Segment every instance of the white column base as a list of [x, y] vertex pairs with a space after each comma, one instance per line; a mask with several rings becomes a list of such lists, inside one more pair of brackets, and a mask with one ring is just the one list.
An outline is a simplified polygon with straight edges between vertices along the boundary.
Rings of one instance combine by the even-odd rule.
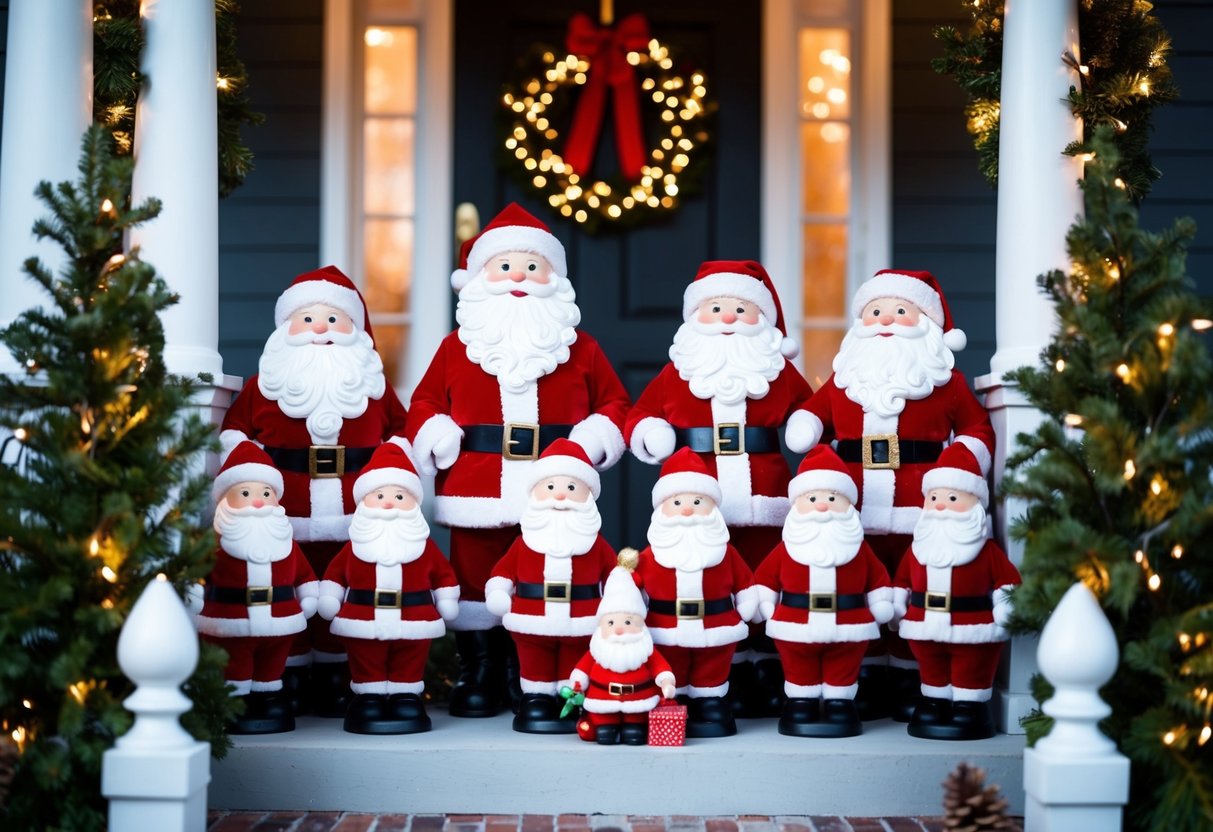
[[[217, 350], [206, 347], [171, 344], [166, 344], [164, 352], [165, 365], [169, 373], [193, 379], [200, 373], [207, 373], [215, 377], [217, 382], [223, 376], [223, 363], [221, 355]], [[237, 378], [229, 375], [225, 378]]]
[[151, 752], [145, 749], [115, 748], [106, 751], [103, 758], [102, 793], [109, 801], [109, 829], [113, 832], [140, 832], [153, 829], [178, 830], [185, 832], [204, 832], [206, 827], [207, 787], [210, 781], [210, 747], [208, 743], [198, 742], [177, 749]]
[[1043, 753], [1039, 748], [1027, 748], [1024, 752], [1024, 784], [1026, 795], [1025, 828], [1037, 832], [1119, 832], [1122, 825], [1123, 808], [1128, 799], [1129, 777], [1129, 760], [1118, 753], [1098, 756], [1056, 757]]

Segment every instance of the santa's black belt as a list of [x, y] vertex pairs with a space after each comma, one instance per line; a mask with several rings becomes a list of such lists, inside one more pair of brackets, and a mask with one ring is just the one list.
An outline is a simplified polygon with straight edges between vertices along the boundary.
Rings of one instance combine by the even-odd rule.
[[307, 448], [276, 448], [267, 446], [264, 449], [277, 469], [295, 473], [306, 473], [313, 479], [335, 478], [359, 472], [369, 461], [376, 447], [350, 447], [339, 445], [314, 445]]
[[929, 611], [944, 612], [978, 612], [993, 610], [993, 603], [990, 595], [968, 596], [954, 596], [949, 592], [911, 592], [909, 597], [910, 605]]
[[676, 600], [650, 599], [648, 612], [664, 615], [673, 615], [680, 619], [701, 619], [706, 616], [719, 614], [735, 609], [731, 596], [712, 600], [694, 599], [680, 599]]
[[462, 448], [468, 451], [501, 454], [505, 459], [522, 460], [533, 460], [556, 439], [568, 437], [574, 426], [570, 424], [554, 424], [540, 425], [525, 423], [508, 423], [504, 425], [462, 425], [464, 433]]
[[214, 586], [208, 585], [204, 591], [204, 598], [218, 603], [229, 604], [240, 604], [250, 606], [266, 605], [295, 599], [295, 588], [290, 586], [232, 587]]
[[550, 581], [542, 583], [519, 582], [516, 586], [517, 597], [529, 600], [539, 600], [561, 602], [594, 600], [600, 598], [600, 590], [598, 584], [576, 585], [567, 582]]
[[618, 696], [631, 695], [637, 692], [643, 692], [646, 688], [654, 687], [654, 681], [651, 679], [636, 683], [621, 683], [613, 682], [605, 684], [599, 681], [591, 679], [589, 684], [593, 687], [606, 691], [613, 696]]
[[411, 606], [431, 606], [433, 602], [431, 593], [427, 590], [413, 591], [350, 589], [347, 594], [346, 601], [354, 604], [395, 609]]
[[832, 612], [866, 608], [867, 604], [866, 594], [860, 593], [845, 594], [827, 593], [798, 593], [783, 591], [780, 597], [780, 603], [785, 606], [800, 609], [806, 609], [812, 612]]
[[738, 455], [744, 453], [777, 453], [781, 451], [779, 438], [777, 429], [765, 427], [746, 427], [743, 431], [738, 423], [723, 423], [712, 427], [675, 428], [676, 444], [680, 447], [685, 446], [696, 452], [720, 455]]
[[851, 463], [862, 463], [865, 468], [896, 469], [902, 464], [935, 463], [943, 450], [943, 442], [935, 441], [901, 439], [892, 434], [858, 439], [838, 440], [836, 450], [841, 460]]

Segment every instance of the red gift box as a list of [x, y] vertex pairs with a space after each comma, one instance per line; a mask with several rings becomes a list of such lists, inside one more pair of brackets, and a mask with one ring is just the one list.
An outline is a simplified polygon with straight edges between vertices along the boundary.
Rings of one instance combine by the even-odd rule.
[[686, 706], [670, 700], [664, 700], [649, 712], [648, 729], [648, 744], [652, 746], [680, 746], [685, 745], [687, 713]]

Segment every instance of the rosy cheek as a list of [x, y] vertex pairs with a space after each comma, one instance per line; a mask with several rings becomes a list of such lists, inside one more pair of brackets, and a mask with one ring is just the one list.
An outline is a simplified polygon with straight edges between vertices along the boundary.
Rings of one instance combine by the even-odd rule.
[[870, 315], [863, 318], [863, 324], [866, 326], [873, 326], [878, 324], [879, 322], [875, 316]]
[[719, 320], [719, 314], [706, 309], [699, 312], [698, 317], [699, 322], [707, 324], [714, 323]]
[[743, 322], [752, 325], [758, 323], [759, 313], [757, 310], [748, 310], [739, 318]]
[[499, 282], [508, 279], [510, 273], [498, 271], [490, 271], [485, 278], [490, 282]]
[[548, 284], [551, 280], [551, 272], [538, 271], [529, 275], [529, 279], [533, 282], [542, 285]]
[[331, 329], [339, 333], [350, 334], [353, 330], [353, 325], [351, 320], [340, 320], [334, 324], [330, 325]]
[[311, 325], [299, 319], [292, 319], [288, 331], [291, 336], [309, 330]]

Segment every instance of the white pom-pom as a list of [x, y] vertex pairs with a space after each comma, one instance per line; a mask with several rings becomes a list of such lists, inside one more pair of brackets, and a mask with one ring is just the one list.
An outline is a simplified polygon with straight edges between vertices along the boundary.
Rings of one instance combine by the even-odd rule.
[[800, 353], [800, 347], [797, 341], [789, 337], [785, 336], [782, 340], [780, 346], [780, 351], [783, 356], [788, 359], [793, 359]]
[[469, 272], [465, 269], [457, 269], [452, 272], [450, 280], [453, 289], [457, 294], [469, 282], [470, 278]]
[[967, 337], [963, 330], [954, 327], [943, 334], [943, 341], [945, 346], [953, 352], [958, 352], [964, 350], [967, 344]]

